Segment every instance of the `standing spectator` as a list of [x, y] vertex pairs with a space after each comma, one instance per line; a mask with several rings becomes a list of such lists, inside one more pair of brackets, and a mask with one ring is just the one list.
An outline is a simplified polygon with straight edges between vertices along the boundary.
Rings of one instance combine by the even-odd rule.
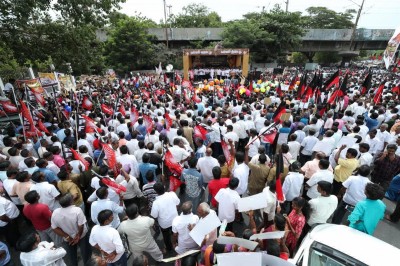
[[342, 187], [342, 183], [347, 180], [349, 176], [351, 176], [353, 172], [358, 166], [358, 161], [356, 157], [358, 153], [355, 149], [351, 148], [348, 149], [346, 155], [346, 159], [339, 158], [341, 152], [347, 147], [343, 144], [339, 149], [335, 156], [335, 160], [338, 165], [335, 168], [334, 174], [333, 189], [333, 195], [337, 195]]
[[308, 187], [307, 196], [307, 197], [311, 199], [316, 198], [321, 195], [319, 194], [317, 185], [319, 181], [324, 181], [328, 182], [332, 184], [334, 179], [334, 175], [333, 175], [332, 171], [329, 170], [330, 165], [328, 160], [324, 159], [318, 160], [318, 164], [319, 170], [312, 175], [310, 179], [306, 182], [306, 187]]
[[291, 204], [293, 199], [300, 196], [304, 180], [304, 176], [303, 174], [299, 172], [301, 166], [299, 162], [293, 162], [289, 167], [289, 172], [284, 181], [282, 187], [283, 192], [285, 197], [285, 201], [283, 205], [284, 207], [284, 212], [286, 213], [290, 213], [291, 209]]
[[400, 173], [400, 156], [396, 155], [397, 146], [394, 144], [388, 144], [385, 151], [377, 155], [374, 164], [374, 169], [371, 174], [372, 182], [376, 183], [383, 187], [384, 191], [388, 188], [390, 183], [394, 176]]
[[295, 140], [297, 140], [297, 135], [295, 134], [291, 134], [289, 137], [289, 141], [287, 145], [289, 146], [289, 153], [290, 153], [293, 160], [297, 160], [298, 158], [301, 146], [301, 144]]
[[139, 210], [136, 204], [132, 204], [126, 208], [126, 213], [129, 219], [122, 222], [118, 228], [118, 232], [121, 234], [125, 234], [129, 243], [129, 247], [134, 257], [142, 256], [144, 251], [150, 254], [154, 260], [159, 261], [163, 259], [163, 255], [153, 237], [151, 234], [151, 229], [154, 224], [154, 219], [150, 217], [140, 215]]
[[20, 235], [17, 224], [17, 219], [20, 214], [20, 212], [14, 203], [10, 201], [2, 196], [0, 196], [0, 233], [5, 236], [6, 241], [14, 248]]
[[365, 191], [366, 199], [358, 202], [355, 207], [351, 214], [348, 218], [350, 225], [349, 226], [360, 231], [368, 234], [373, 235], [376, 227], [381, 219], [383, 219], [386, 207], [382, 200], [384, 196], [384, 191], [380, 185], [372, 183], [368, 183], [365, 187]]
[[207, 187], [209, 183], [213, 178], [212, 170], [215, 166], [219, 166], [218, 160], [213, 157], [212, 156], [212, 152], [213, 152], [211, 148], [207, 148], [206, 151], [206, 156], [199, 159], [198, 159], [196, 167], [200, 172], [202, 176], [204, 186]]
[[173, 239], [173, 243], [175, 250], [179, 255], [193, 249], [197, 249], [198, 245], [196, 243], [191, 237], [188, 232], [190, 232], [189, 227], [191, 228], [199, 221], [199, 217], [191, 212], [193, 207], [191, 202], [188, 201], [183, 203], [181, 208], [182, 210], [182, 214], [174, 218], [172, 225]]
[[[134, 203], [138, 205], [140, 208], [140, 204], [142, 197], [143, 199], [143, 194], [139, 187], [139, 185], [138, 180], [127, 171], [122, 166], [120, 169], [120, 174], [116, 177], [116, 182], [120, 184], [126, 188], [126, 192], [122, 192], [123, 200], [126, 208], [127, 207]], [[120, 166], [122, 165], [117, 165]]]
[[221, 221], [227, 220], [227, 224], [226, 231], [233, 231], [233, 222], [235, 219], [235, 214], [238, 207], [238, 201], [240, 197], [236, 189], [239, 185], [239, 179], [234, 177], [235, 178], [230, 179], [229, 183], [228, 188], [224, 188], [219, 190], [214, 199], [218, 202], [218, 216]]
[[302, 165], [311, 160], [311, 156], [313, 151], [313, 148], [318, 141], [318, 138], [314, 136], [316, 132], [315, 131], [314, 129], [310, 129], [309, 131], [309, 135], [303, 139], [302, 143], [301, 141], [300, 156], [300, 161]]
[[148, 153], [144, 153], [142, 157], [142, 163], [139, 164], [139, 170], [140, 174], [143, 184], [147, 184], [147, 182], [146, 175], [148, 171], [151, 171], [153, 174], [155, 180], [156, 178], [156, 173], [157, 165], [151, 164], [150, 161], [150, 156]]
[[28, 220], [30, 220], [33, 226], [38, 233], [42, 241], [54, 242], [56, 246], [61, 246], [61, 239], [54, 232], [51, 227], [51, 219], [52, 213], [48, 206], [39, 202], [40, 195], [35, 190], [31, 190], [25, 195], [25, 199], [29, 204], [25, 205], [24, 210], [23, 208], [23, 213]]
[[127, 256], [120, 236], [117, 230], [111, 226], [109, 226], [114, 220], [114, 215], [111, 210], [105, 209], [98, 213], [96, 220], [100, 223], [92, 228], [89, 239], [89, 243], [95, 248], [100, 251], [104, 259], [108, 266], [127, 266]]
[[81, 191], [78, 186], [74, 183], [72, 181], [70, 178], [70, 174], [66, 171], [62, 171], [57, 175], [60, 180], [57, 185], [58, 188], [62, 195], [65, 195], [69, 193], [73, 198], [75, 206], [79, 207], [84, 211], [85, 211], [85, 207], [82, 194]]
[[117, 228], [120, 224], [120, 219], [118, 214], [124, 213], [123, 212], [123, 201], [120, 201], [120, 205], [119, 205], [112, 201], [108, 199], [108, 191], [107, 187], [101, 187], [95, 192], [98, 199], [98, 200], [94, 201], [91, 206], [91, 218], [94, 224], [99, 224], [99, 222], [97, 218], [100, 212], [104, 210], [110, 210], [114, 213], [113, 218], [111, 225], [113, 228]]
[[154, 191], [154, 186], [156, 182], [154, 179], [154, 176], [152, 172], [150, 171], [149, 171], [146, 178], [148, 182], [148, 183], [143, 186], [142, 191], [143, 194], [147, 202], [147, 212], [150, 213], [153, 203], [155, 200], [157, 196], [157, 194], [155, 190]]
[[202, 175], [196, 168], [198, 161], [195, 157], [194, 157], [188, 160], [189, 169], [184, 169], [182, 173], [181, 180], [185, 183], [185, 187], [184, 192], [185, 192], [186, 200], [191, 202], [193, 207], [192, 213], [196, 211], [198, 206], [200, 203], [202, 191], [203, 183], [203, 179]]
[[265, 154], [261, 154], [258, 156], [258, 160], [257, 164], [253, 164], [252, 162], [249, 162], [249, 157], [248, 155], [249, 147], [245, 146], [245, 163], [248, 167], [250, 170], [250, 174], [248, 180], [248, 189], [249, 195], [254, 195], [262, 192], [263, 188], [264, 188], [267, 181], [267, 177], [269, 172], [270, 172], [270, 167], [266, 165], [267, 157]]
[[236, 166], [233, 170], [233, 177], [234, 177], [238, 178], [239, 182], [238, 186], [236, 189], [239, 195], [243, 195], [247, 192], [249, 173], [249, 168], [244, 162], [245, 157], [243, 152], [237, 152], [235, 156], [237, 162]]
[[13, 186], [12, 191], [10, 197], [18, 196], [23, 205], [27, 204], [24, 198], [25, 194], [30, 191], [30, 189], [32, 185], [31, 180], [31, 175], [26, 171], [22, 171], [24, 172], [20, 172], [16, 175], [16, 179], [17, 181]]
[[54, 211], [55, 209], [60, 207], [58, 200], [60, 193], [54, 185], [52, 185], [45, 181], [45, 177], [43, 173], [38, 171], [34, 172], [31, 178], [33, 182], [35, 182], [36, 183], [31, 186], [30, 190], [36, 190], [40, 196], [39, 202], [48, 205], [51, 211]]
[[359, 202], [366, 199], [365, 190], [365, 186], [371, 182], [368, 178], [371, 171], [369, 166], [365, 165], [361, 165], [358, 171], [358, 176], [351, 176], [343, 183], [343, 187], [339, 193], [338, 198], [342, 200], [336, 210], [332, 219], [332, 223], [337, 224], [341, 224], [344, 216], [348, 207], [353, 208]]
[[220, 189], [227, 188], [229, 183], [230, 178], [225, 177], [221, 177], [222, 172], [220, 167], [219, 166], [215, 166], [212, 170], [213, 175], [214, 179], [210, 181], [209, 186], [208, 184], [208, 189], [211, 196], [211, 204], [215, 209], [217, 206], [217, 201], [215, 200], [215, 196], [216, 196]]
[[154, 189], [158, 195], [156, 199], [153, 203], [151, 211], [151, 216], [157, 219], [162, 231], [164, 243], [166, 248], [169, 252], [173, 250], [173, 247], [171, 239], [172, 229], [172, 222], [174, 218], [178, 216], [177, 207], [179, 205], [180, 201], [175, 192], [165, 192], [165, 189], [162, 183], [158, 182], [154, 185]]
[[373, 161], [373, 157], [369, 152], [369, 148], [370, 148], [369, 144], [365, 143], [360, 143], [359, 145], [359, 149], [360, 155], [358, 160], [359, 162], [359, 166], [365, 165], [370, 166], [372, 165]]
[[56, 234], [64, 239], [64, 244], [63, 246], [67, 252], [66, 260], [69, 261], [69, 265], [77, 266], [78, 264], [77, 248], [79, 247], [83, 263], [85, 265], [87, 264], [91, 256], [91, 250], [89, 244], [87, 222], [86, 218], [82, 209], [74, 205], [74, 200], [72, 195], [68, 193], [61, 198], [60, 201], [61, 208], [55, 210], [51, 218], [51, 226]]
[[40, 236], [35, 232], [21, 236], [17, 243], [17, 250], [21, 252], [20, 257], [21, 263], [22, 265], [37, 266], [52, 265], [61, 266], [66, 265], [63, 260], [63, 258], [66, 254], [66, 251], [62, 248], [54, 248], [53, 244], [46, 241], [41, 241]]

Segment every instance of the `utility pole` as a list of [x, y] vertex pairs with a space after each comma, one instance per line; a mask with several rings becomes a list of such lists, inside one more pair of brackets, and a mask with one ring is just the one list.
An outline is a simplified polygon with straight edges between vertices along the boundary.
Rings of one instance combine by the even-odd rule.
[[[352, 34], [350, 42], [349, 50], [351, 51], [352, 50], [352, 46], [355, 38], [355, 35], [357, 27], [359, 20], [364, 4], [365, 0], [362, 0], [362, 2], [360, 6], [359, 4], [359, 8], [355, 23], [353, 27]], [[353, 0], [352, 2], [354, 3]]]
[[289, 0], [287, 0], [285, 1], [286, 7], [286, 14], [288, 12], [289, 4]]
[[165, 27], [165, 32], [166, 40], [166, 44], [167, 50], [169, 46], [168, 35], [167, 19], [166, 10], [166, 0], [163, 0], [164, 6], [164, 11]]
[[172, 16], [171, 15], [171, 11], [172, 5], [168, 5], [167, 8], [168, 6], [168, 17]]

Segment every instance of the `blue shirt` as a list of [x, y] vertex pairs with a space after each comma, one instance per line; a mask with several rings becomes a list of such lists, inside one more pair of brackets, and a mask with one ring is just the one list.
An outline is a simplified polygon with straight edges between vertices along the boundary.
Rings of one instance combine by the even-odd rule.
[[185, 192], [189, 197], [194, 198], [199, 197], [200, 195], [203, 184], [203, 179], [201, 174], [198, 170], [193, 168], [188, 168], [190, 169], [184, 169], [182, 173], [181, 180], [186, 183]]
[[148, 182], [146, 178], [146, 174], [148, 171], [152, 171], [153, 172], [154, 180], [156, 180], [156, 173], [157, 165], [152, 164], [148, 163], [140, 163], [139, 166], [139, 170], [142, 177], [143, 183], [143, 184], [147, 184]]
[[361, 201], [356, 204], [355, 208], [351, 214], [348, 218], [350, 224], [349, 226], [353, 228], [366, 233], [372, 236], [380, 220], [383, 219], [386, 207], [384, 203], [380, 200], [374, 200], [366, 199]]
[[373, 119], [368, 116], [368, 113], [364, 113], [364, 117], [366, 122], [366, 125], [368, 128], [370, 132], [372, 129], [378, 128], [377, 127], [379, 123], [377, 119]]
[[50, 170], [46, 168], [39, 168], [39, 171], [43, 173], [44, 173], [46, 181], [49, 183], [52, 183], [56, 181], [59, 181], [59, 179], [55, 173]]
[[138, 125], [137, 129], [136, 130], [141, 134], [137, 136], [137, 139], [140, 140], [144, 140], [145, 137], [147, 133], [147, 131], [146, 127], [142, 124], [143, 125]]
[[6, 252], [6, 256], [2, 259], [0, 259], [0, 265], [6, 265], [9, 261], [10, 263], [10, 255], [9, 250], [6, 244], [2, 242], [0, 242], [0, 250], [4, 250]]

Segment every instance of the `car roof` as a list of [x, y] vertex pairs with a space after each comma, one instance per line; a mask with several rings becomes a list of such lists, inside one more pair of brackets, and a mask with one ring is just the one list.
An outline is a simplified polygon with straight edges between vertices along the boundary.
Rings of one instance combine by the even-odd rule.
[[352, 257], [368, 265], [395, 265], [400, 257], [400, 249], [397, 248], [379, 239], [344, 225], [325, 224], [315, 227], [309, 235], [311, 239], [328, 246]]

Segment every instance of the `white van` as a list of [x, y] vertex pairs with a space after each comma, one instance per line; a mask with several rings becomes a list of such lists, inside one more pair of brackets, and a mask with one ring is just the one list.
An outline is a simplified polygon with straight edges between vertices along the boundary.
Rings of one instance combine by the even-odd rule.
[[372, 236], [343, 225], [323, 224], [315, 227], [304, 239], [295, 257], [289, 261], [298, 266], [363, 266], [367, 265], [374, 266], [400, 266], [400, 249]]

